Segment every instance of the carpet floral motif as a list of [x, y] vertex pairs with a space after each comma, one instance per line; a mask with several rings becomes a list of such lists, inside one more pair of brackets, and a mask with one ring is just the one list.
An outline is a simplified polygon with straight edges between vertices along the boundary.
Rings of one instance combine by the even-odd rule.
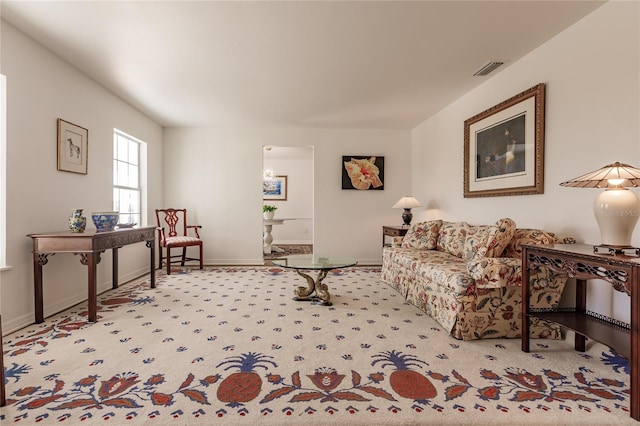
[[26, 424], [97, 421], [112, 424], [142, 420], [151, 424], [175, 420], [207, 423], [209, 419], [273, 419], [274, 423], [297, 415], [314, 415], [317, 422], [345, 416], [352, 422], [371, 423], [420, 422], [427, 412], [485, 414], [487, 421], [500, 419], [491, 416], [530, 415], [548, 413], [608, 415], [616, 423], [628, 422], [629, 366], [625, 359], [599, 344], [583, 355], [572, 351], [570, 342], [536, 340], [537, 349], [529, 354], [519, 352], [519, 341], [500, 339], [467, 343], [451, 338], [433, 321], [394, 295], [395, 291], [380, 281], [378, 268], [353, 268], [332, 272], [326, 279], [335, 306], [326, 308], [292, 300], [293, 290], [298, 283], [295, 273], [277, 268], [213, 268], [160, 278], [154, 291], [144, 279], [103, 295], [99, 303], [99, 322], [86, 323], [86, 311], [79, 307], [5, 338], [5, 357], [8, 406], [0, 410], [0, 421]]

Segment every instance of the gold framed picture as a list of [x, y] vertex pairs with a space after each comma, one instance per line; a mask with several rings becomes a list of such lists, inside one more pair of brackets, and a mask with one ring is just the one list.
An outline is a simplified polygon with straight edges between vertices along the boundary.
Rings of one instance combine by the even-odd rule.
[[544, 131], [545, 109], [545, 85], [541, 83], [469, 119], [464, 122], [464, 197], [476, 197], [539, 194], [544, 193]]

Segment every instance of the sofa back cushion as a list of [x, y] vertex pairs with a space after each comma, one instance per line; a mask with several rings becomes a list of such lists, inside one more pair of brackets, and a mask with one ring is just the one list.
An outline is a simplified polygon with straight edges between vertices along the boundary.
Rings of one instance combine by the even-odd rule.
[[467, 233], [469, 226], [466, 222], [449, 222], [443, 221], [439, 233], [437, 244], [437, 248], [439, 251], [446, 252], [454, 256], [462, 258], [464, 253], [464, 247]]
[[522, 251], [521, 244], [552, 244], [556, 243], [556, 238], [555, 234], [537, 229], [530, 229], [520, 228], [515, 231], [514, 236], [508, 244], [504, 252], [504, 257], [519, 258], [522, 256]]
[[437, 247], [437, 243], [439, 232], [442, 223], [441, 219], [432, 221], [423, 222], [412, 225], [405, 235], [402, 241], [401, 247], [406, 248], [412, 248], [433, 250]]
[[508, 218], [504, 218], [497, 221], [495, 225], [475, 226], [469, 226], [465, 241], [463, 257], [470, 260], [475, 259], [489, 257], [489, 258], [500, 257], [508, 244], [512, 239], [515, 233], [516, 225], [512, 219]]

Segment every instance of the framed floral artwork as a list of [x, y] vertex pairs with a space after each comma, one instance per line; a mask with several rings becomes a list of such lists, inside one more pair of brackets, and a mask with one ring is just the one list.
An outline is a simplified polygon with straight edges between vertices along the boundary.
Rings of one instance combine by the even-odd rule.
[[58, 118], [57, 123], [57, 170], [83, 174], [87, 174], [88, 170], [87, 166], [88, 142], [88, 130], [79, 126]]
[[469, 119], [464, 122], [464, 197], [477, 197], [538, 194], [544, 193], [544, 132], [545, 110], [545, 85], [541, 83]]
[[342, 190], [384, 190], [384, 157], [378, 156], [342, 156]]

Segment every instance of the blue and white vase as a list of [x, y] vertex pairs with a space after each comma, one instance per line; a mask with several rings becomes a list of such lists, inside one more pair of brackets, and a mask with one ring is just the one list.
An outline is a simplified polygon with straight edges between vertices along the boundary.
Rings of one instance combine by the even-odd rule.
[[83, 209], [73, 209], [72, 214], [69, 218], [69, 227], [71, 232], [76, 233], [81, 233], [85, 231], [86, 225], [86, 217], [82, 215]]

